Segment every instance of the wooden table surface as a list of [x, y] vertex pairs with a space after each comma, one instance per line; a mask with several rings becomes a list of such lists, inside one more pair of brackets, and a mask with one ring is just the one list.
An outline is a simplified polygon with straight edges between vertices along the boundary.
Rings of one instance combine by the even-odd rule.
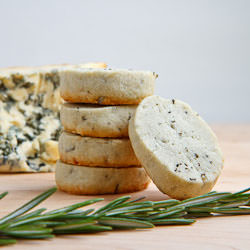
[[[192, 225], [188, 226], [164, 226], [147, 230], [108, 232], [91, 235], [60, 236], [53, 239], [47, 240], [19, 241], [17, 245], [5, 247], [7, 249], [61, 249], [125, 249], [227, 249], [250, 249], [250, 216], [238, 216], [207, 218], [200, 219]], [[219, 125], [213, 126], [214, 130], [218, 136], [225, 158], [225, 164], [223, 172], [216, 185], [214, 190], [219, 191], [237, 191], [250, 186], [250, 124], [248, 125]], [[4, 174], [0, 175], [0, 193], [9, 190], [9, 195], [0, 201], [0, 216], [4, 215], [43, 191], [55, 186], [54, 177], [53, 173], [47, 173], [43, 174]], [[54, 195], [44, 202], [42, 206], [51, 209], [71, 204], [77, 202], [92, 198], [94, 196], [76, 196], [57, 191]], [[159, 200], [168, 198], [163, 194], [152, 184], [147, 190], [132, 194], [132, 197], [146, 196], [151, 200]], [[103, 197], [108, 201], [119, 195], [107, 195]]]

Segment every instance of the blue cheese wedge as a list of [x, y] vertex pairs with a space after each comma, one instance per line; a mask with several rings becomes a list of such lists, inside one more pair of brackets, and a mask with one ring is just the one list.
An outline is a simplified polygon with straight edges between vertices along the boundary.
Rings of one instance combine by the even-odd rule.
[[59, 118], [60, 105], [62, 101], [59, 92], [59, 87], [60, 83], [58, 74], [61, 69], [66, 67], [70, 68], [77, 67], [105, 67], [105, 64], [72, 65], [57, 65], [38, 67], [34, 68], [28, 67], [23, 67], [0, 69], [0, 163], [0, 172], [43, 172], [54, 171], [55, 164], [59, 157], [58, 148], [58, 138], [61, 130], [61, 126]]
[[[0, 149], [0, 172], [42, 172], [53, 171], [55, 163], [58, 157], [57, 142], [58, 137], [61, 127], [59, 119], [59, 102], [55, 102], [55, 98], [53, 92], [58, 92], [59, 85], [59, 81], [56, 82], [54, 89], [44, 88], [41, 83], [41, 74], [37, 69], [31, 68], [24, 69], [0, 70], [0, 138], [1, 142]], [[53, 108], [46, 103], [50, 98], [50, 103], [55, 103]], [[54, 148], [52, 156], [50, 152], [52, 144]], [[46, 86], [50, 84], [50, 82], [46, 82]]]

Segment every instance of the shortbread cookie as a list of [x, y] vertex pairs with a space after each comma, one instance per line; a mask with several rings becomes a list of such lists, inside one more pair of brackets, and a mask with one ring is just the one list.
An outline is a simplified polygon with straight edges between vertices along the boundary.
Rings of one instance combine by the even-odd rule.
[[[59, 117], [59, 113], [61, 101], [59, 93], [59, 87], [60, 83], [58, 73], [62, 67], [66, 68], [66, 65], [48, 65], [40, 67], [18, 67], [4, 68], [0, 69], [0, 172], [43, 172], [54, 171], [54, 166], [59, 157], [57, 141], [61, 128]], [[106, 65], [99, 63], [95, 64], [86, 64], [85, 67], [101, 67]], [[67, 65], [69, 68], [80, 67], [84, 67], [84, 63], [79, 65]]]
[[60, 72], [61, 84], [60, 92], [62, 97], [65, 101], [76, 103], [96, 103], [104, 105], [131, 104], [138, 104], [143, 99], [148, 96], [153, 95], [156, 74], [148, 71], [119, 70], [105, 69], [68, 69], [66, 68]]
[[108, 138], [104, 138], [84, 137], [66, 132], [63, 132], [59, 139], [59, 148], [60, 158], [63, 162], [71, 164], [84, 165], [90, 166], [117, 167], [124, 167], [133, 165], [140, 166], [140, 163], [137, 159], [135, 155], [131, 146], [130, 140], [127, 138], [120, 138], [114, 139]]
[[59, 91], [59, 86], [61, 85], [60, 81], [59, 74], [60, 71], [66, 69], [64, 68], [70, 69], [79, 68], [77, 69], [86, 68], [105, 68], [108, 66], [104, 63], [87, 63], [85, 64], [72, 64], [52, 65], [48, 65], [37, 67], [36, 68], [36, 69], [39, 73], [39, 93], [43, 93], [43, 106], [46, 108], [52, 109], [54, 111], [59, 111], [60, 109], [60, 105], [62, 102]]
[[142, 190], [146, 188], [150, 182], [150, 180], [143, 168], [136, 167], [120, 168], [105, 168], [99, 167], [77, 166], [63, 163], [60, 161], [57, 162], [55, 177], [56, 183], [59, 189], [66, 192], [74, 194], [88, 194], [92, 195], [97, 194], [109, 194], [126, 193], [138, 191]]
[[219, 147], [216, 136], [205, 122], [197, 113], [193, 111], [189, 105], [177, 100], [167, 100], [157, 96], [153, 96], [145, 99], [141, 102], [136, 111], [129, 124], [129, 136], [136, 155], [147, 172], [153, 181], [161, 191], [174, 198], [181, 199], [189, 198], [209, 192], [211, 190], [220, 174], [223, 166], [223, 160], [222, 153]]
[[108, 106], [103, 106], [92, 104], [72, 104], [66, 103], [62, 105], [60, 113], [60, 118], [63, 126], [66, 131], [73, 133], [79, 134], [83, 136], [98, 137], [128, 137], [128, 123], [135, 110], [137, 106], [135, 105]]

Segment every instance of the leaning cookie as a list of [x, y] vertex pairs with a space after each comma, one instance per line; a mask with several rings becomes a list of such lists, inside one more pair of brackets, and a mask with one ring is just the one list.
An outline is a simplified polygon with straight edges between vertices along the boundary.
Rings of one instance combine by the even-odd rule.
[[60, 72], [60, 78], [61, 84], [60, 89], [61, 97], [66, 101], [76, 103], [95, 103], [105, 105], [130, 104], [138, 104], [143, 99], [148, 96], [153, 95], [156, 76], [156, 74], [148, 71], [119, 70], [105, 69], [68, 69], [66, 68]]
[[143, 168], [136, 167], [122, 168], [105, 168], [99, 167], [77, 166], [63, 163], [58, 160], [56, 168], [55, 177], [56, 183], [59, 189], [66, 192], [74, 194], [84, 194], [88, 195], [101, 194], [109, 194], [126, 193], [138, 191], [142, 190], [146, 188], [150, 182], [150, 180]]
[[183, 199], [200, 195], [208, 192], [211, 190], [220, 174], [223, 166], [223, 158], [216, 136], [202, 118], [185, 103], [177, 100], [169, 100], [156, 96], [152, 96], [143, 100], [138, 107], [129, 124], [129, 136], [136, 155], [152, 180], [161, 191], [174, 198]]
[[63, 132], [59, 139], [59, 150], [60, 158], [63, 162], [71, 164], [93, 166], [97, 166], [110, 167], [114, 166], [119, 167], [124, 167], [133, 165], [138, 166], [142, 165], [137, 159], [132, 148], [129, 138], [102, 138], [84, 137], [66, 132]]
[[135, 110], [137, 106], [135, 105], [109, 106], [105, 106], [85, 104], [72, 104], [66, 103], [62, 105], [60, 113], [60, 118], [65, 131], [66, 131], [84, 136], [97, 137], [128, 137], [128, 123]]

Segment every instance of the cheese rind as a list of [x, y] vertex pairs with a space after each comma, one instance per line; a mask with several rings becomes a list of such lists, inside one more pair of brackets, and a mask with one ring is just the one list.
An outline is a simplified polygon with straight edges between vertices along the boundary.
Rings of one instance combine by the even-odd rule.
[[135, 105], [109, 106], [105, 106], [84, 104], [72, 104], [66, 103], [62, 105], [60, 113], [60, 118], [65, 131], [78, 134], [82, 136], [99, 137], [128, 137], [128, 124], [129, 120], [132, 116], [137, 106]]
[[152, 96], [143, 100], [139, 105], [129, 124], [129, 135], [135, 154], [157, 187], [163, 192], [174, 198], [181, 199], [185, 199], [206, 193], [211, 190], [220, 174], [223, 166], [223, 158], [216, 136], [202, 118], [186, 104], [177, 100], [167, 100], [157, 96]]

